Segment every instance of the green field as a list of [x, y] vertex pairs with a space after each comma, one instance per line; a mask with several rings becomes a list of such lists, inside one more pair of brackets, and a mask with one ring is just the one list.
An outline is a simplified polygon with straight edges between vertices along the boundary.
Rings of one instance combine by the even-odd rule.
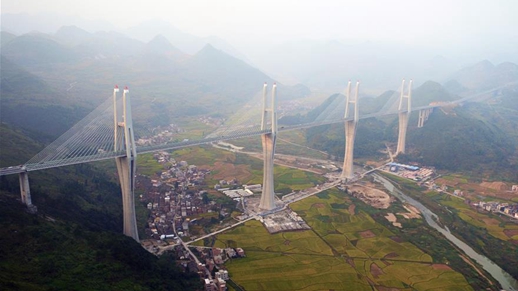
[[[214, 179], [213, 176], [223, 171], [229, 174], [225, 179], [236, 178], [243, 184], [261, 184], [263, 179], [263, 161], [241, 153], [235, 153], [207, 146], [181, 149], [174, 151], [171, 156], [177, 160], [184, 160], [191, 164], [212, 168], [212, 175], [207, 176], [206, 184], [213, 185], [217, 183], [219, 179]], [[306, 172], [296, 169], [276, 165], [274, 168], [274, 185], [276, 193], [286, 194], [295, 191], [306, 189], [322, 183], [326, 180], [321, 176], [310, 172]], [[144, 172], [148, 173], [155, 169], [150, 166], [145, 159], [142, 163]], [[233, 167], [241, 167], [241, 170], [233, 173], [228, 170], [227, 164]], [[217, 167], [214, 164], [222, 164]]]
[[434, 192], [429, 192], [426, 194], [439, 202], [438, 203], [452, 208], [459, 212], [456, 213], [461, 219], [476, 227], [487, 229], [488, 233], [496, 238], [507, 241], [508, 240], [518, 240], [518, 234], [510, 237], [505, 234], [504, 230], [518, 230], [518, 224], [506, 222], [497, 215], [485, 211], [481, 212], [477, 212], [477, 210], [472, 208], [461, 200], [455, 198], [445, 194]]
[[345, 194], [334, 189], [291, 205], [294, 210], [306, 220], [314, 230], [269, 234], [259, 221], [249, 221], [244, 225], [217, 236], [215, 247], [241, 247], [245, 250], [247, 257], [242, 259], [233, 259], [226, 264], [233, 280], [247, 290], [368, 290], [388, 288], [396, 288], [400, 290], [473, 290], [462, 275], [441, 264], [434, 264], [431, 257], [410, 243], [395, 239], [392, 232], [372, 219], [368, 214], [362, 211], [350, 213], [349, 208], [352, 202]]

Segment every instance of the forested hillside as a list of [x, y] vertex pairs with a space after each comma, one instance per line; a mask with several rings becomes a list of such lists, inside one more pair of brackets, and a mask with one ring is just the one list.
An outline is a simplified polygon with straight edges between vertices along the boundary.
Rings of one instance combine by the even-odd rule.
[[[114, 179], [115, 173], [109, 174], [87, 164], [29, 173], [33, 203], [38, 207], [37, 215], [28, 214], [20, 202], [18, 176], [0, 176], [0, 290], [195, 290], [200, 289], [198, 275], [180, 273], [171, 257], [165, 255], [159, 259], [142, 248], [138, 243], [122, 234], [122, 204], [120, 190]], [[0, 166], [20, 164], [26, 161], [42, 147], [24, 134], [23, 131], [16, 131], [4, 125], [0, 125], [1, 142], [0, 146], [3, 153], [11, 153], [0, 155]]]

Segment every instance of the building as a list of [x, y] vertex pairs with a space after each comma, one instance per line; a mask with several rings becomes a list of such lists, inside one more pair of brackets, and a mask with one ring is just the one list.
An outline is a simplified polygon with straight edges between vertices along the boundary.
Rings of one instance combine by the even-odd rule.
[[229, 275], [227, 270], [221, 270], [215, 273], [216, 278], [218, 278], [222, 279], [226, 281], [227, 280], [229, 280]]

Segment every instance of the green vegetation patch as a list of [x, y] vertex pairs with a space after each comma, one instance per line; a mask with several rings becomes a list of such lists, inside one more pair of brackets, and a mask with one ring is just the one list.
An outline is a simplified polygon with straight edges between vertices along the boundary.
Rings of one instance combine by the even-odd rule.
[[217, 236], [216, 247], [242, 247], [248, 257], [240, 259], [233, 259], [226, 264], [231, 276], [236, 283], [248, 290], [369, 290], [381, 288], [389, 288], [427, 290], [431, 289], [444, 290], [473, 290], [461, 274], [447, 267], [439, 268], [433, 265], [431, 256], [410, 243], [393, 241], [394, 233], [375, 221], [371, 216], [361, 209], [352, 217], [347, 209], [353, 202], [346, 194], [335, 189], [324, 191], [323, 199], [316, 195], [293, 204], [291, 208], [302, 216], [313, 229], [312, 231], [285, 232], [270, 235], [259, 221], [250, 221], [241, 226]]

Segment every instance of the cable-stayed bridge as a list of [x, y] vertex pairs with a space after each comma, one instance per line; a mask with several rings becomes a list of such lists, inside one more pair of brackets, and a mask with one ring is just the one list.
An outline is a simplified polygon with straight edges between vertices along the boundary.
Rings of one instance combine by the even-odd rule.
[[263, 195], [261, 201], [261, 209], [272, 210], [274, 206], [273, 171], [273, 162], [276, 135], [281, 132], [308, 128], [327, 124], [344, 123], [346, 127], [346, 147], [342, 179], [350, 179], [354, 175], [352, 171], [353, 149], [357, 122], [361, 119], [399, 114], [400, 128], [397, 153], [404, 152], [404, 146], [409, 112], [419, 111], [419, 127], [423, 126], [433, 108], [452, 105], [486, 96], [505, 87], [518, 83], [511, 83], [462, 98], [452, 102], [443, 102], [415, 108], [411, 108], [411, 80], [407, 90], [403, 81], [399, 98], [394, 98], [393, 104], [386, 104], [379, 112], [359, 115], [358, 104], [359, 81], [356, 85], [355, 93], [351, 94], [351, 83], [349, 82], [344, 98], [337, 98], [314, 120], [299, 124], [279, 126], [277, 122], [276, 101], [276, 85], [273, 85], [271, 98], [267, 98], [267, 84], [263, 87], [262, 108], [257, 116], [250, 114], [250, 108], [260, 108], [257, 104], [248, 106], [245, 112], [238, 112], [228, 119], [226, 123], [205, 137], [194, 140], [173, 140], [153, 144], [139, 145], [135, 141], [135, 133], [131, 116], [131, 106], [128, 88], [124, 89], [122, 97], [118, 97], [119, 88], [115, 88], [112, 96], [57, 139], [23, 165], [0, 168], [0, 176], [14, 174], [19, 174], [22, 200], [27, 206], [32, 207], [28, 177], [28, 172], [110, 159], [116, 159], [123, 196], [124, 218], [124, 233], [138, 240], [134, 211], [134, 201], [133, 192], [136, 167], [136, 158], [138, 154], [189, 147], [227, 140], [249, 137], [261, 136], [263, 145], [264, 163]]

